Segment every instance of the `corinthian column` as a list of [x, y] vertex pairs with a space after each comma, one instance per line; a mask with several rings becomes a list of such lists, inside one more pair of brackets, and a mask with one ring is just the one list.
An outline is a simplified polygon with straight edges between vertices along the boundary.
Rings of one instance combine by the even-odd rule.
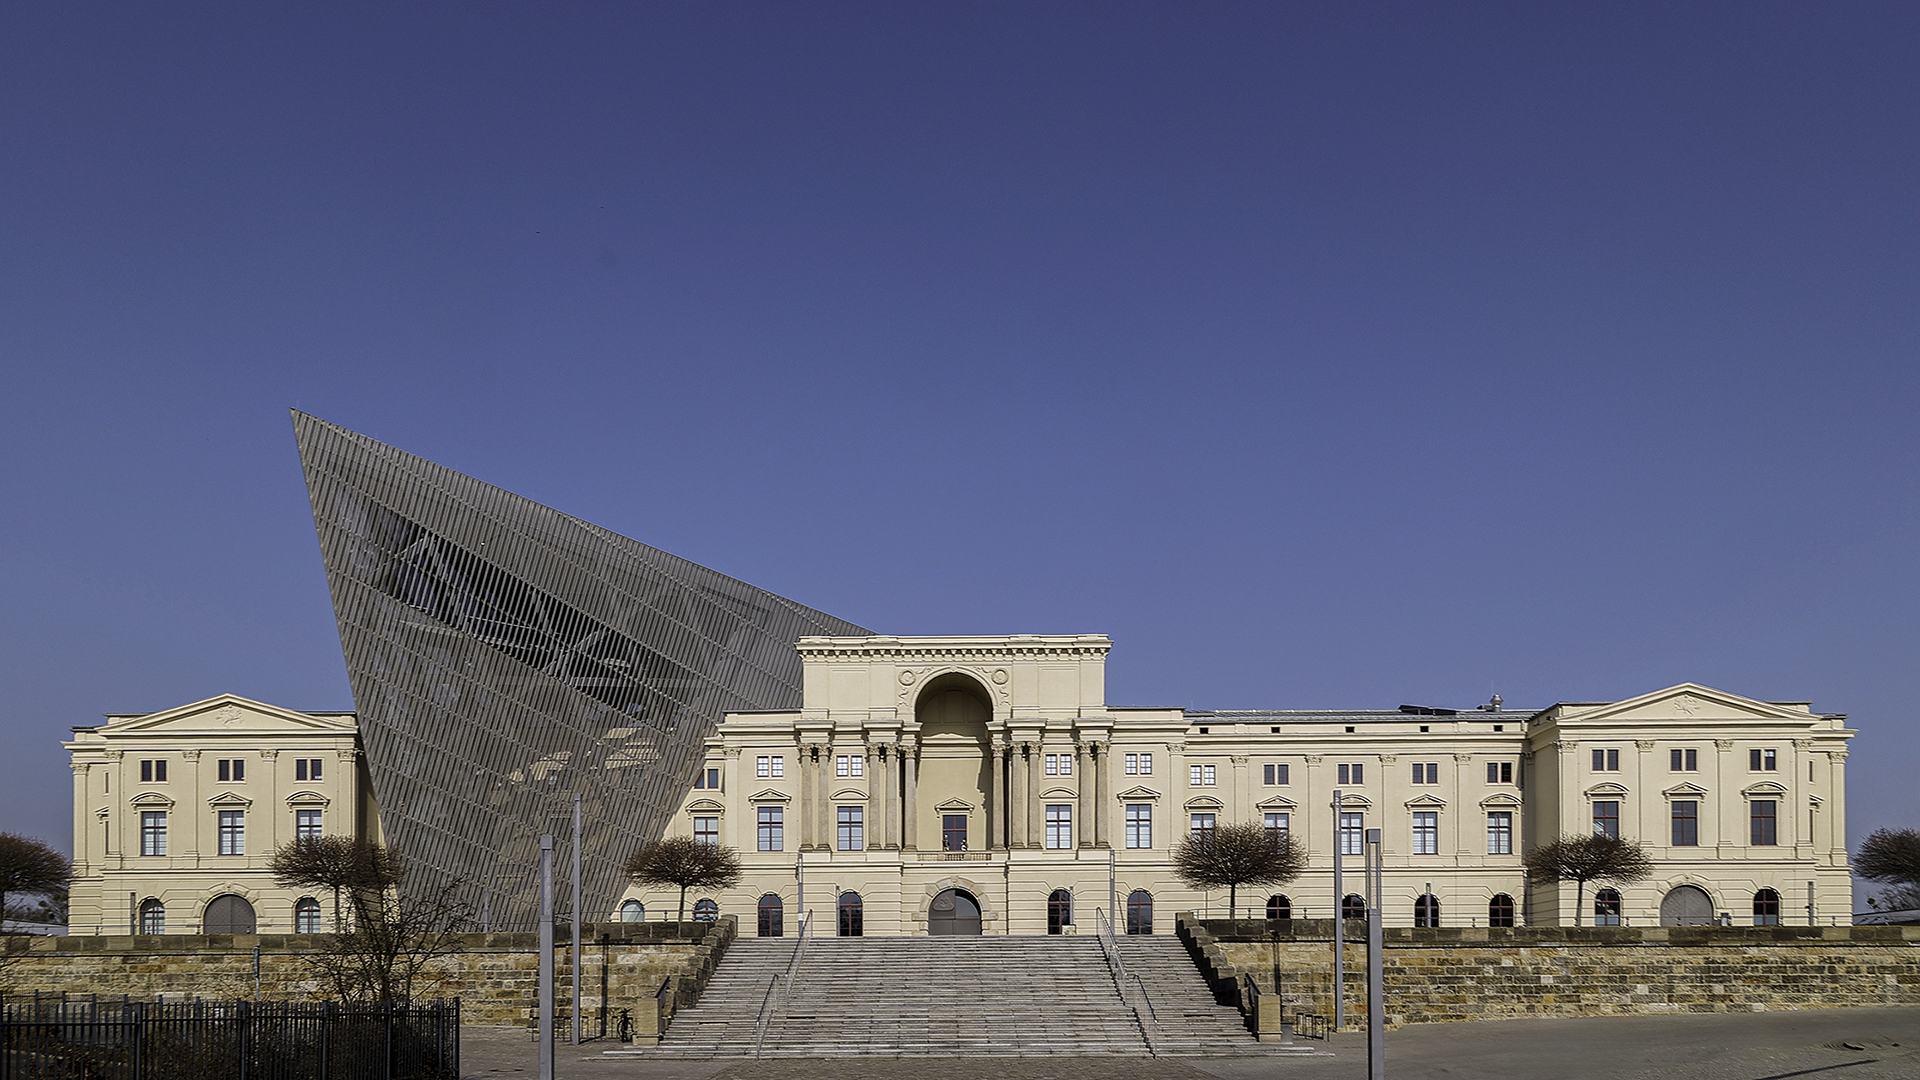
[[1012, 779], [1009, 802], [1012, 815], [1012, 835], [1009, 848], [1024, 848], [1028, 846], [1030, 799], [1030, 767], [1026, 754], [1027, 744], [1021, 743], [1010, 747]]
[[904, 801], [902, 850], [915, 850], [917, 846], [917, 776], [919, 763], [918, 746], [910, 741], [903, 747], [902, 762], [904, 773]]
[[989, 747], [989, 756], [991, 779], [990, 812], [990, 823], [985, 850], [1001, 850], [1006, 847], [1007, 831], [1007, 792], [1008, 752], [1005, 746], [996, 744]]
[[1112, 800], [1110, 788], [1110, 745], [1105, 742], [1090, 743], [1091, 766], [1093, 770], [1094, 804], [1093, 826], [1095, 830], [1095, 842], [1097, 847], [1106, 848], [1111, 846], [1109, 820]]

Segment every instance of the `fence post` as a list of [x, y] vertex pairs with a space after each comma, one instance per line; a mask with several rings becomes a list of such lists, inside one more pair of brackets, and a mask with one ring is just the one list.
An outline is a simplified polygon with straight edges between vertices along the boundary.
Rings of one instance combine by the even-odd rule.
[[321, 1011], [321, 1031], [319, 1043], [319, 1080], [329, 1080], [329, 1061], [332, 1001], [323, 1001]]
[[391, 1080], [394, 1075], [393, 1013], [394, 1009], [394, 1002], [389, 999], [385, 1004], [386, 1036], [385, 1063], [382, 1080]]

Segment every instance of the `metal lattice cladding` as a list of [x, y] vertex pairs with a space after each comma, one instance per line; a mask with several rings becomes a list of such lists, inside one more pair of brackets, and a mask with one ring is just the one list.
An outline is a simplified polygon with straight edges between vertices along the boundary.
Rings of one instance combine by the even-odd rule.
[[407, 861], [406, 891], [426, 896], [451, 883], [477, 908], [484, 892], [494, 929], [527, 929], [535, 922], [537, 837], [545, 831], [570, 844], [572, 795], [583, 793], [588, 821], [583, 849], [586, 919], [607, 918], [623, 883], [618, 867], [635, 848], [661, 835], [703, 763], [704, 743], [727, 710], [796, 710], [801, 704], [801, 665], [793, 643], [803, 635], [870, 635], [863, 629], [295, 410], [293, 420], [382, 830]]

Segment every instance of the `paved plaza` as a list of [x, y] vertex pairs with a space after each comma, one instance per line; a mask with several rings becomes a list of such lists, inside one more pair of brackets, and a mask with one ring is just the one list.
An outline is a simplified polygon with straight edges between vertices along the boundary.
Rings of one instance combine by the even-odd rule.
[[[1920, 1008], [1882, 1008], [1759, 1013], [1518, 1020], [1410, 1027], [1389, 1033], [1389, 1076], [1397, 1080], [1518, 1080], [1522, 1078], [1629, 1080], [1682, 1077], [1704, 1080], [1910, 1080], [1920, 1076]], [[768, 1061], [660, 1061], [603, 1058], [610, 1042], [558, 1047], [557, 1074], [563, 1080], [1151, 1080], [1365, 1080], [1366, 1056], [1363, 1036], [1347, 1032], [1333, 1037], [1329, 1055], [1310, 1057], [1247, 1056], [1165, 1059], [1092, 1057], [835, 1058]], [[525, 1029], [469, 1027], [463, 1035], [463, 1074], [469, 1079], [537, 1076], [537, 1052]]]

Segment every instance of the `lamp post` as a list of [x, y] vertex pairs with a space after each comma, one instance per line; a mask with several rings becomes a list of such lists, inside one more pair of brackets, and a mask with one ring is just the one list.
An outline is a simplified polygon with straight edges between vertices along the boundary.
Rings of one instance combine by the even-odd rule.
[[539, 1051], [539, 1080], [554, 1080], [554, 954], [553, 837], [550, 833], [539, 836], [539, 905], [538, 939]]
[[1382, 830], [1369, 828], [1365, 834], [1369, 889], [1367, 917], [1368, 990], [1368, 1080], [1385, 1080], [1384, 1025], [1384, 1000], [1382, 882]]
[[1342, 842], [1341, 823], [1342, 792], [1335, 788], [1333, 795], [1335, 841], [1333, 848], [1333, 1030], [1338, 1031], [1344, 1028], [1344, 996], [1343, 992], [1344, 968], [1343, 948], [1344, 942], [1344, 900], [1341, 847]]

